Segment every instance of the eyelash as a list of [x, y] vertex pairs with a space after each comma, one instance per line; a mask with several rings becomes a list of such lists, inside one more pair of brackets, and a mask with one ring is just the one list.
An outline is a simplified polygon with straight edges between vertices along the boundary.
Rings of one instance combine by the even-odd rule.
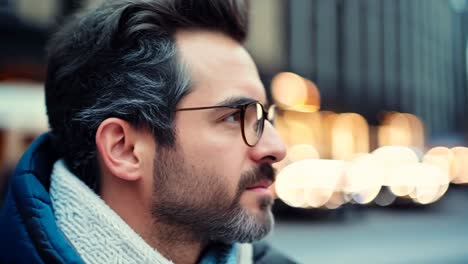
[[[238, 111], [234, 112], [226, 116], [222, 119], [222, 121], [231, 122], [239, 122], [240, 120], [240, 115], [241, 111]], [[233, 117], [235, 119], [236, 119], [237, 116], [237, 120], [228, 120], [226, 120], [230, 118]]]

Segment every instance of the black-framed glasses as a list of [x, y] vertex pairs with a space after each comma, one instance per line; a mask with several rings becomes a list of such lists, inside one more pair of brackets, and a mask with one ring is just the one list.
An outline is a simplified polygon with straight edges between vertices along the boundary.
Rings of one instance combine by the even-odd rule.
[[184, 108], [176, 109], [176, 111], [190, 111], [211, 109], [222, 108], [239, 109], [241, 127], [242, 135], [244, 141], [250, 148], [256, 145], [260, 139], [263, 133], [265, 120], [270, 121], [273, 125], [276, 113], [276, 109], [275, 104], [269, 107], [268, 111], [266, 111], [263, 105], [260, 102], [254, 101], [243, 104], [224, 105], [212, 106], [198, 107]]

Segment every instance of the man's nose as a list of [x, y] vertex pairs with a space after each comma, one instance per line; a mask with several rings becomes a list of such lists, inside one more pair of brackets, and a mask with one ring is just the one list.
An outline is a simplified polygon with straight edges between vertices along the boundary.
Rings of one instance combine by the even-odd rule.
[[252, 159], [258, 163], [262, 163], [266, 162], [272, 164], [280, 161], [284, 159], [286, 155], [286, 147], [277, 130], [273, 126], [269, 121], [265, 121], [265, 125], [263, 133], [259, 141], [253, 148], [251, 153]]

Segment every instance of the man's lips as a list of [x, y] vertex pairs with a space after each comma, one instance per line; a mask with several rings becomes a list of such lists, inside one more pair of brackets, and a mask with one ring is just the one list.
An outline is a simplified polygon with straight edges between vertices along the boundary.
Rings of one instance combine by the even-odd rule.
[[267, 189], [272, 185], [272, 181], [268, 180], [263, 180], [265, 181], [261, 181], [249, 186], [246, 188], [247, 190], [260, 189]]

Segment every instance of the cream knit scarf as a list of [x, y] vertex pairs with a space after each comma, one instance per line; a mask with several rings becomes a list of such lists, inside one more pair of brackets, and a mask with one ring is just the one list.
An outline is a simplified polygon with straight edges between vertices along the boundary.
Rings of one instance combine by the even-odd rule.
[[124, 264], [131, 263], [156, 263], [161, 264], [172, 263], [151, 247], [131, 228], [98, 196], [86, 185], [69, 171], [64, 164], [62, 160], [55, 162], [51, 178], [50, 194], [58, 227], [61, 229], [82, 258], [87, 263], [105, 264], [114, 263]]
[[[151, 247], [110, 208], [99, 196], [67, 169], [63, 161], [59, 160], [54, 165], [51, 177], [50, 194], [56, 220], [59, 227], [86, 263], [106, 264], [113, 263], [125, 264], [130, 263], [155, 263], [159, 264], [172, 263]], [[251, 244], [237, 244], [237, 257], [232, 258], [240, 264], [251, 264], [253, 260], [253, 250]], [[219, 261], [208, 261], [209, 258], [205, 258], [200, 263], [210, 263]]]

